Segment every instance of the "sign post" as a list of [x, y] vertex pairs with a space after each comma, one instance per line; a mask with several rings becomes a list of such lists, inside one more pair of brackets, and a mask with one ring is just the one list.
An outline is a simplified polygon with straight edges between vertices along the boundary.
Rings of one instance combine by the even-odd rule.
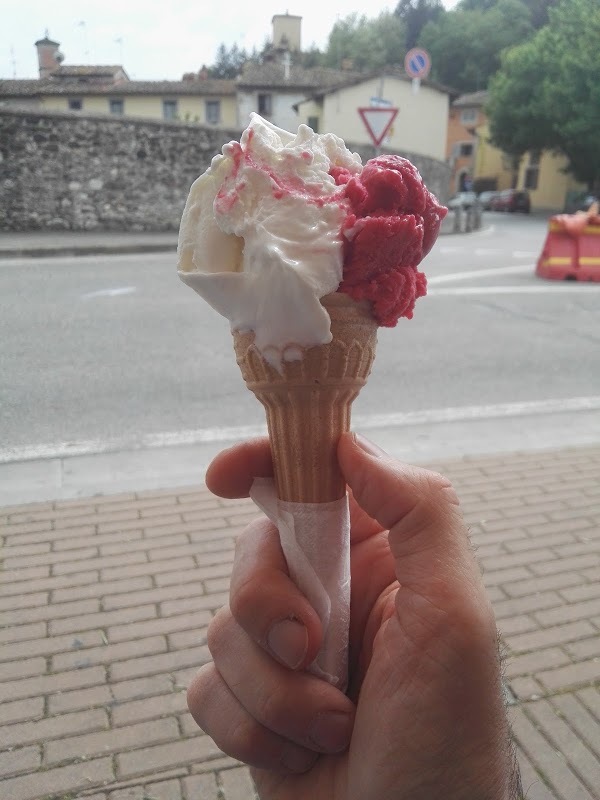
[[429, 54], [421, 48], [413, 48], [406, 53], [404, 64], [406, 73], [413, 79], [412, 83], [413, 93], [417, 94], [420, 87], [420, 81], [428, 76], [431, 68], [431, 60]]
[[370, 107], [360, 107], [358, 111], [372, 140], [376, 150], [376, 155], [378, 155], [380, 146], [389, 131], [394, 120], [398, 112], [398, 108], [386, 106], [372, 106]]

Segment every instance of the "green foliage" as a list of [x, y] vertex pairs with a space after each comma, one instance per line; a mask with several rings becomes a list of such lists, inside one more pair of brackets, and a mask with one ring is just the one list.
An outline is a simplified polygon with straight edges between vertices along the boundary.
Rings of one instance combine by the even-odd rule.
[[517, 156], [529, 150], [552, 149], [567, 156], [570, 170], [578, 180], [585, 181], [592, 187], [600, 185], [600, 21], [600, 3], [596, 0], [562, 0], [550, 13], [550, 22], [529, 41], [507, 52], [503, 58], [501, 70], [491, 83], [488, 110], [492, 141], [503, 150]]
[[441, 15], [437, 22], [430, 22], [424, 28], [419, 39], [419, 44], [429, 51], [432, 59], [432, 76], [442, 83], [465, 93], [487, 88], [490, 77], [499, 69], [502, 50], [524, 41], [532, 35], [531, 13], [522, 0], [498, 0], [490, 8], [466, 9], [461, 7], [454, 11]]
[[235, 43], [229, 48], [222, 42], [217, 51], [217, 55], [215, 63], [209, 69], [209, 76], [212, 78], [226, 78], [231, 79], [236, 77], [241, 71], [243, 64], [248, 60], [248, 56], [245, 50], [240, 48]]
[[340, 68], [344, 59], [352, 59], [354, 70], [376, 70], [388, 64], [401, 63], [405, 54], [405, 25], [397, 16], [389, 12], [384, 12], [372, 20], [354, 13], [336, 22], [329, 36], [327, 48], [324, 57], [324, 66]]
[[394, 12], [405, 24], [406, 29], [405, 42], [406, 51], [412, 48], [417, 44], [422, 29], [429, 22], [435, 22], [444, 11], [444, 8], [440, 0], [399, 0]]

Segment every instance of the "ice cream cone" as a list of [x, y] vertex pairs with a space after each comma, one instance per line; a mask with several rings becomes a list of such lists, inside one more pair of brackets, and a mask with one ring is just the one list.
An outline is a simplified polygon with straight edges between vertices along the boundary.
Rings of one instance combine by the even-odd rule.
[[254, 345], [254, 333], [233, 332], [237, 361], [246, 384], [265, 408], [274, 464], [275, 485], [280, 500], [305, 503], [324, 503], [339, 499], [345, 495], [345, 482], [338, 467], [336, 449], [341, 434], [350, 428], [351, 405], [368, 378], [375, 354], [377, 324], [367, 303], [358, 303], [343, 293], [334, 293], [320, 299], [331, 317], [332, 342], [306, 349], [299, 360], [283, 360], [281, 373], [265, 361]]

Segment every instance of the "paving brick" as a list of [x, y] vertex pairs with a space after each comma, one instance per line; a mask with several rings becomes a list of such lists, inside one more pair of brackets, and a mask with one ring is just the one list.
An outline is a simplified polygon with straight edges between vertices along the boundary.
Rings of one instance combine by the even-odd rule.
[[55, 635], [70, 632], [79, 634], [84, 631], [96, 628], [102, 628], [127, 621], [135, 621], [151, 619], [156, 616], [156, 610], [154, 605], [142, 605], [124, 610], [120, 609], [115, 611], [100, 611], [96, 613], [76, 615], [59, 620], [51, 620], [49, 624], [50, 634]]
[[124, 580], [99, 582], [97, 579], [86, 585], [57, 589], [52, 594], [52, 602], [63, 602], [78, 599], [83, 599], [93, 597], [105, 597], [119, 592], [141, 590], [151, 588], [152, 584], [152, 578], [148, 575]]
[[22, 609], [46, 605], [48, 601], [48, 592], [40, 592], [38, 593], [24, 594], [12, 596], [4, 597], [0, 599], [0, 612], [5, 612], [17, 609]]
[[201, 628], [199, 627], [194, 630], [188, 630], [177, 633], [172, 633], [167, 636], [169, 650], [185, 649], [206, 644], [207, 638], [207, 627]]
[[174, 570], [183, 570], [196, 567], [192, 557], [168, 559], [162, 562], [156, 562], [150, 563], [146, 561], [142, 563], [131, 564], [124, 566], [109, 567], [101, 569], [101, 579], [106, 581], [111, 580], [125, 579], [141, 575], [156, 575], [162, 572], [168, 572]]
[[[113, 522], [106, 522], [98, 526], [98, 533], [123, 532], [131, 530], [142, 530], [147, 531], [153, 529], [159, 531], [157, 535], [162, 535], [168, 526], [179, 526], [183, 525], [180, 514], [165, 510], [165, 515], [160, 517], [144, 519], [143, 521], [140, 517], [130, 519], [129, 521]], [[171, 532], [179, 533], [179, 529]]]
[[520, 748], [517, 748], [517, 758], [521, 775], [524, 793], [523, 797], [529, 800], [557, 800], [557, 796], [547, 785]]
[[579, 585], [574, 587], [562, 590], [561, 594], [568, 602], [572, 603], [584, 600], [593, 599], [600, 597], [600, 584], [596, 583], [582, 585], [580, 580]]
[[109, 723], [108, 717], [105, 711], [101, 709], [93, 709], [84, 711], [60, 715], [30, 722], [17, 723], [0, 727], [0, 742], [2, 747], [8, 747], [44, 741], [52, 739], [59, 739], [59, 745], [63, 741], [62, 737], [108, 729]]
[[0, 709], [1, 719], [3, 726], [14, 722], [29, 721], [43, 717], [44, 713], [44, 699], [41, 697], [35, 697], [24, 700], [18, 700], [10, 702], [4, 702]]
[[[494, 611], [498, 620], [510, 616], [536, 612], [541, 612], [540, 609], [555, 609], [555, 607], [562, 607], [564, 602], [560, 596], [555, 592], [542, 592], [518, 598], [513, 598], [494, 604]], [[541, 624], [554, 624], [553, 622], [543, 623]], [[568, 620], [558, 620], [555, 622], [566, 621]], [[538, 613], [534, 617], [538, 619]]]
[[118, 752], [177, 739], [179, 734], [176, 719], [155, 719], [151, 725], [145, 724], [132, 725], [84, 735], [73, 736], [54, 742], [48, 742], [44, 744], [44, 764], [51, 765], [73, 759], [87, 759], [96, 755]]
[[4, 506], [2, 509], [3, 513], [10, 518], [14, 514], [34, 514], [37, 512], [47, 510], [52, 510], [54, 506], [52, 502], [42, 502], [40, 503], [32, 503]]
[[222, 790], [225, 800], [251, 800], [256, 797], [254, 786], [247, 767], [239, 767], [230, 770], [222, 771], [219, 775]]
[[182, 794], [180, 782], [177, 778], [172, 780], [149, 783], [146, 784], [145, 788], [147, 797], [151, 797], [154, 800], [182, 800]]
[[[38, 622], [24, 625], [18, 625], [10, 626], [0, 629], [0, 644], [14, 643], [30, 639], [34, 639], [46, 636], [46, 622]], [[2, 655], [2, 650], [0, 650], [0, 658]]]
[[219, 790], [216, 780], [216, 776], [212, 773], [201, 775], [194, 775], [183, 778], [182, 783], [184, 800], [223, 800], [219, 796]]
[[56, 672], [76, 668], [92, 666], [99, 664], [109, 664], [133, 657], [147, 656], [166, 651], [167, 647], [165, 636], [154, 636], [138, 640], [105, 645], [98, 647], [84, 649], [74, 653], [62, 653], [52, 657], [52, 670]]
[[508, 659], [505, 668], [506, 675], [510, 678], [535, 673], [543, 669], [559, 667], [571, 662], [570, 659], [562, 649], [555, 647], [537, 650], [520, 656], [514, 656]]
[[528, 578], [532, 575], [527, 567], [519, 566], [508, 569], [492, 570], [484, 571], [483, 577], [483, 581], [486, 587], [490, 587], [496, 585]]
[[[499, 531], [511, 530], [515, 524], [513, 520], [507, 519], [501, 519], [486, 522], [485, 526], [485, 530], [494, 532]], [[542, 514], [524, 514], [519, 517], [519, 528], [528, 527], [536, 524], [545, 523], [548, 521]]]
[[97, 511], [91, 511], [91, 513], [74, 516], [66, 512], [58, 512], [54, 518], [54, 528], [59, 529], [64, 528], [77, 527], [90, 524], [97, 525], [99, 532], [106, 524], [113, 524], [118, 525], [123, 522], [133, 519], [139, 518], [138, 510], [131, 508], [127, 508], [117, 511], [105, 510], [100, 506]]
[[229, 597], [227, 592], [223, 593], [213, 593], [197, 597], [193, 597], [186, 599], [175, 600], [166, 602], [160, 604], [160, 612], [162, 616], [167, 616], [186, 613], [191, 611], [207, 609], [216, 610], [228, 602]]
[[600, 613], [600, 598], [592, 600], [578, 603], [568, 604], [563, 604], [558, 607], [544, 610], [536, 610], [535, 616], [542, 625], [549, 626], [587, 618]]
[[50, 574], [50, 568], [47, 564], [40, 567], [22, 567], [7, 569], [5, 564], [2, 568], [2, 582], [5, 586], [9, 583], [20, 583], [22, 586], [27, 585], [23, 582], [34, 580], [37, 578], [44, 578]]
[[[51, 552], [38, 555], [14, 557], [5, 559], [4, 565], [6, 569], [17, 569], [22, 567], [27, 568], [31, 567], [51, 565], [56, 567], [57, 564], [66, 568], [66, 562], [73, 561], [78, 563], [84, 560], [88, 563], [90, 559], [97, 557], [97, 548], [88, 546], [63, 553], [55, 553]], [[70, 571], [77, 571], [77, 569], [73, 569]]]
[[80, 687], [92, 686], [103, 683], [105, 679], [105, 669], [100, 667], [84, 669], [61, 673], [54, 675], [47, 675], [0, 683], [0, 702], [7, 700], [13, 700], [44, 695]]
[[115, 594], [105, 599], [103, 607], [107, 610], [124, 608], [145, 603], [159, 603], [164, 600], [203, 595], [204, 591], [202, 584], [198, 583], [187, 583], [180, 585], [173, 585], [165, 587], [151, 589], [138, 592], [130, 592], [119, 594]]
[[233, 548], [222, 550], [216, 552], [198, 553], [195, 542], [190, 544], [182, 545], [171, 547], [154, 547], [148, 551], [148, 555], [151, 561], [162, 560], [165, 556], [174, 557], [190, 555], [194, 556], [198, 566], [206, 566], [233, 560]]
[[[119, 552], [128, 552], [129, 548], [135, 549], [134, 544], [142, 540], [142, 530], [133, 530], [126, 533], [120, 532], [97, 534], [94, 532], [89, 537], [88, 542], [97, 547], [101, 556], [112, 554], [106, 551], [107, 546], [119, 543], [120, 547]], [[67, 551], [75, 548], [78, 537], [63, 538], [54, 540], [52, 547], [53, 551]]]
[[68, 617], [75, 613], [92, 613], [99, 609], [99, 601], [94, 599], [70, 603], [52, 604], [41, 607], [28, 608], [11, 611], [11, 621], [15, 624], [21, 624], [43, 620], [52, 620], [64, 617]]
[[505, 637], [505, 641], [512, 652], [517, 653], [535, 650], [553, 645], [562, 644], [595, 635], [595, 630], [587, 620], [572, 622], [523, 634]]
[[550, 691], [564, 690], [576, 688], [582, 685], [597, 681], [600, 673], [599, 663], [597, 659], [593, 659], [562, 667], [552, 670], [538, 672], [535, 677], [544, 687]]
[[[567, 652], [573, 659], [578, 661], [592, 657], [600, 656], [600, 635], [580, 641], [566, 645]], [[599, 668], [598, 676], [600, 680], [600, 666]]]
[[[204, 586], [207, 593], [222, 592], [227, 592], [229, 589], [230, 580], [229, 575], [225, 577], [209, 579], [204, 581]], [[497, 588], [494, 586], [488, 588], [491, 590]], [[490, 594], [489, 589], [487, 594]]]
[[165, 674], [156, 674], [151, 676], [117, 682], [110, 685], [112, 695], [117, 703], [169, 693], [174, 690], [174, 679], [171, 675]]
[[39, 657], [5, 662], [0, 665], [0, 681], [9, 681], [17, 678], [42, 675], [46, 673], [47, 669], [46, 659]]
[[594, 565], [600, 563], [600, 553], [590, 553], [585, 555], [568, 558], [557, 558], [551, 561], [531, 564], [530, 569], [537, 574], [542, 575], [546, 575], [561, 572], [584, 569]]
[[197, 631], [208, 624], [212, 617], [209, 611], [200, 611], [184, 615], [153, 619], [149, 621], [112, 626], [107, 629], [107, 637], [110, 642], [124, 641], [154, 634], [168, 634], [178, 631]]
[[541, 686], [535, 679], [530, 676], [512, 678], [509, 682], [509, 685], [512, 692], [519, 700], [523, 700], [525, 701], [538, 699], [545, 694], [545, 690]]
[[41, 761], [40, 749], [37, 745], [6, 751], [0, 754], [0, 780], [5, 777], [25, 772], [33, 771], [40, 767]]
[[133, 658], [127, 661], [118, 662], [111, 664], [109, 670], [112, 681], [116, 681], [180, 669], [186, 667], [195, 666], [199, 667], [210, 660], [210, 655], [207, 647], [199, 647], [186, 650], [180, 650], [159, 655], [140, 658]]
[[585, 786], [565, 763], [563, 758], [536, 729], [520, 708], [512, 708], [510, 714], [513, 731], [517, 740], [534, 765], [540, 770], [561, 800], [572, 800], [576, 798], [580, 800], [595, 800]]
[[36, 532], [21, 533], [17, 535], [10, 535], [11, 542], [17, 544], [33, 544], [43, 542], [50, 543], [51, 549], [56, 550], [58, 544], [64, 541], [68, 549], [81, 547], [81, 541], [87, 538], [95, 535], [95, 526], [84, 526], [84, 527], [61, 530], [48, 530]]
[[[530, 536], [522, 539], [507, 541], [504, 545], [509, 552], [520, 552], [535, 549], [540, 547], [540, 537], [536, 538]], [[568, 533], [561, 533], [543, 537], [543, 544], [545, 548], [577, 542], [573, 535]]]
[[563, 718], [595, 754], [597, 758], [600, 758], [600, 725], [597, 719], [591, 715], [585, 706], [581, 703], [576, 695], [570, 694], [565, 694], [553, 697], [552, 696], [551, 701]]
[[[578, 573], [572, 572], [566, 572], [543, 577], [531, 577], [527, 580], [506, 583], [502, 584], [503, 590], [511, 597], [520, 597], [550, 590], [557, 590], [573, 586], [581, 585], [582, 578]], [[561, 591], [561, 595], [564, 597], [565, 593]]]
[[80, 650], [85, 647], [91, 647], [102, 644], [103, 640], [102, 635], [99, 631], [88, 631], [77, 636], [71, 635], [39, 638], [16, 643], [0, 652], [0, 659], [15, 659], [36, 656], [49, 656], [60, 652], [76, 650]]
[[34, 521], [10, 522], [10, 515], [9, 518], [9, 522], [6, 528], [6, 535], [9, 536], [22, 534], [26, 533], [46, 531], [52, 528], [50, 520]]
[[[126, 542], [122, 541], [101, 545], [99, 549], [101, 556], [138, 551], [149, 551], [149, 540], [142, 537], [142, 531], [140, 531], [140, 538], [133, 541]], [[161, 545], [171, 548], [184, 544], [189, 544], [188, 538], [185, 534], [181, 533], [165, 537], [161, 540]]]
[[64, 795], [83, 789], [89, 789], [95, 786], [99, 787], [113, 780], [114, 776], [112, 765], [112, 759], [106, 757], [92, 760], [83, 765], [77, 764], [37, 772], [4, 780], [2, 787], [5, 797], [11, 800], [37, 800], [63, 794]]
[[[125, 565], [144, 564], [147, 566], [147, 560], [145, 552], [136, 552], [98, 558], [94, 558], [93, 565], [95, 569], [103, 570], [107, 570], [113, 567], [123, 569]], [[89, 567], [89, 556], [87, 560], [83, 561], [79, 560], [68, 563], [56, 563], [52, 568], [53, 574], [57, 575], [62, 574], [67, 574], [71, 572], [76, 572]]]
[[20, 556], [25, 556], [43, 554], [50, 552], [50, 544], [47, 542], [21, 544], [13, 542], [11, 537], [7, 537], [7, 541], [3, 548], [4, 557], [12, 558]]
[[46, 568], [45, 576], [28, 578], [25, 582], [14, 582], [8, 583], [4, 582], [0, 587], [0, 594], [5, 596], [15, 594], [20, 594], [26, 591], [51, 591], [58, 588], [84, 585], [94, 583], [98, 580], [99, 572], [95, 570], [89, 570], [79, 573], [74, 573], [62, 576], [55, 576], [49, 577], [49, 568]]
[[539, 629], [539, 623], [528, 615], [519, 615], [517, 616], [504, 618], [498, 621], [498, 626], [500, 631], [504, 637], [508, 637], [512, 635], [530, 631], [534, 631]]
[[600, 763], [592, 752], [575, 734], [572, 730], [558, 715], [555, 708], [546, 700], [542, 700], [527, 705], [526, 713], [530, 716], [538, 728], [557, 750], [565, 756], [570, 766], [586, 785], [592, 797], [596, 789], [600, 787]]
[[168, 694], [153, 697], [150, 703], [146, 698], [116, 705], [112, 711], [112, 721], [114, 726], [120, 726], [139, 722], [143, 720], [150, 720], [160, 717], [176, 715], [187, 710], [186, 693], [182, 691], [173, 691]]
[[208, 736], [199, 735], [190, 739], [185, 739], [170, 743], [123, 753], [117, 755], [117, 772], [120, 778], [129, 777], [142, 774], [147, 771], [149, 763], [156, 770], [191, 763], [221, 755], [221, 752]]
[[114, 702], [110, 686], [106, 685], [100, 685], [84, 689], [77, 689], [73, 691], [65, 691], [52, 695], [48, 696], [48, 708], [50, 714], [57, 714], [96, 707], [107, 708]]
[[547, 560], [555, 557], [553, 552], [547, 548], [540, 548], [520, 552], [484, 558], [479, 558], [486, 570], [504, 570], [513, 567], [524, 566], [530, 564]]

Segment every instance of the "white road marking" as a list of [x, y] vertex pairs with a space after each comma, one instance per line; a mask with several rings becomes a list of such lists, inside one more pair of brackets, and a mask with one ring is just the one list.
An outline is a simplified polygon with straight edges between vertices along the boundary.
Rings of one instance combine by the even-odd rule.
[[505, 294], [511, 294], [576, 293], [600, 293], [600, 284], [592, 285], [580, 282], [563, 282], [555, 285], [493, 286], [469, 287], [445, 287], [430, 290], [427, 296], [459, 296]]
[[[218, 427], [152, 434], [139, 437], [127, 437], [44, 444], [0, 449], [0, 463], [65, 457], [174, 446], [224, 443], [243, 440], [266, 434], [266, 424], [249, 426], [229, 427]], [[417, 425], [490, 419], [570, 412], [600, 410], [600, 396], [591, 396], [483, 405], [452, 407], [385, 414], [357, 415], [352, 422], [355, 428], [365, 430], [412, 426]]]
[[433, 276], [428, 278], [428, 285], [465, 280], [472, 278], [485, 277], [506, 274], [513, 274], [533, 272], [535, 265], [530, 264], [518, 265], [505, 267], [466, 271], [458, 273], [452, 273], [444, 275]]
[[129, 294], [133, 293], [137, 291], [136, 287], [130, 286], [125, 287], [109, 288], [88, 293], [81, 295], [82, 299], [90, 299], [100, 297], [111, 297]]

